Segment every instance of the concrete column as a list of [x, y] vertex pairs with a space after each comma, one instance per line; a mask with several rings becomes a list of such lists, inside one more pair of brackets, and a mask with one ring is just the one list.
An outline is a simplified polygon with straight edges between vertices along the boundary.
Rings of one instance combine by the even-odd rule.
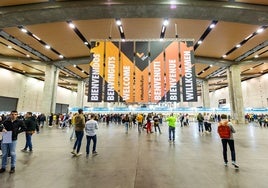
[[210, 104], [209, 91], [209, 85], [207, 80], [205, 80], [202, 82], [201, 89], [202, 95], [201, 93], [203, 106], [205, 108], [210, 108]]
[[51, 113], [55, 113], [56, 103], [58, 77], [59, 75], [59, 70], [53, 65], [46, 65], [45, 77], [43, 94], [42, 103], [42, 108], [41, 112], [46, 114], [47, 115]]
[[29, 111], [32, 109], [25, 109], [25, 107], [27, 104], [25, 106], [25, 103], [27, 99], [27, 97], [28, 97], [26, 93], [27, 93], [27, 84], [26, 84], [28, 80], [28, 77], [23, 77], [23, 82], [21, 82], [20, 86], [19, 84], [20, 90], [19, 94], [20, 93], [18, 102], [17, 107], [18, 108], [14, 110], [17, 110], [19, 113], [24, 112], [28, 110]]
[[83, 108], [84, 104], [85, 87], [85, 82], [83, 81], [78, 81], [77, 93], [76, 106], [76, 107]]
[[227, 69], [227, 77], [228, 81], [229, 95], [231, 112], [231, 116], [235, 121], [237, 123], [241, 124], [245, 123], [244, 112], [244, 107], [242, 91], [241, 82], [241, 75], [240, 66], [238, 65], [232, 65], [231, 67]]

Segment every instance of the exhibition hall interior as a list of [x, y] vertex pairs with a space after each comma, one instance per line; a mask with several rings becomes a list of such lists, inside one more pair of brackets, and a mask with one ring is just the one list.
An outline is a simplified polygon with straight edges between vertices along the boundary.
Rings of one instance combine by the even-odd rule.
[[[266, 156], [268, 143], [268, 0], [128, 0], [0, 0], [0, 7], [0, 102], [0, 113], [7, 117], [13, 109], [22, 117], [29, 111], [38, 116], [44, 113], [46, 120], [32, 136], [33, 147], [31, 152], [23, 150], [25, 143], [25, 133], [19, 133], [16, 148], [16, 173], [9, 173], [12, 161], [9, 157], [6, 171], [0, 174], [0, 188], [24, 188], [44, 187], [71, 188], [75, 187], [120, 188], [186, 188], [205, 187], [236, 188], [267, 187], [268, 182], [265, 175], [268, 170], [268, 160]], [[98, 155], [93, 155], [92, 151], [86, 156], [86, 134], [84, 135], [79, 156], [70, 154], [77, 139], [72, 137], [75, 129], [71, 119], [82, 108], [86, 118], [93, 114], [98, 114], [97, 147]], [[216, 117], [222, 114], [227, 115], [235, 131], [233, 135], [238, 169], [232, 163], [229, 145], [227, 153], [229, 162], [224, 163], [221, 139], [217, 131], [219, 121]], [[112, 118], [118, 115], [123, 118], [127, 114], [134, 118], [138, 113], [146, 116], [150, 113], [161, 116], [160, 131], [154, 125], [149, 133], [144, 119], [142, 131], [135, 122], [130, 126]], [[211, 129], [201, 129], [196, 117], [199, 113], [204, 115], [208, 114]], [[169, 138], [170, 128], [166, 120], [173, 113], [176, 117], [174, 142]], [[179, 117], [189, 118], [186, 124]]]

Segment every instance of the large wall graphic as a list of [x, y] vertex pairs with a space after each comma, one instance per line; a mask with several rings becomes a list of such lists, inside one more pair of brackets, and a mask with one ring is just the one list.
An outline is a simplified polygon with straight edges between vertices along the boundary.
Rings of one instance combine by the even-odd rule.
[[[90, 63], [89, 78], [88, 102], [115, 102], [138, 103], [178, 102], [180, 102], [180, 96], [182, 91], [182, 98], [184, 102], [193, 102], [197, 101], [197, 97], [195, 69], [193, 50], [193, 41], [181, 41], [176, 40], [172, 41], [133, 41], [129, 42], [107, 41], [96, 41], [92, 42], [92, 46], [91, 53], [93, 53], [93, 59]], [[182, 90], [179, 89], [181, 85]]]

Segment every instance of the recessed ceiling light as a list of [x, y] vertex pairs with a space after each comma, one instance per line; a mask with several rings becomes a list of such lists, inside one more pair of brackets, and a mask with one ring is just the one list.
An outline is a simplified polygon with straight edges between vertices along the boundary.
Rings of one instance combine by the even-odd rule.
[[33, 37], [40, 41], [41, 39], [34, 34], [32, 34]]
[[123, 25], [122, 24], [121, 20], [117, 19], [116, 22], [117, 25], [119, 26]]
[[264, 31], [264, 29], [263, 28], [259, 28], [257, 31], [257, 33], [260, 33]]
[[223, 54], [225, 55], [222, 55], [223, 58], [227, 57], [227, 55]]
[[247, 40], [254, 35], [252, 34], [251, 34], [244, 39]]
[[22, 32], [27, 33], [27, 30], [25, 28], [21, 28], [21, 30]]
[[212, 24], [209, 26], [211, 29], [215, 27], [215, 24]]
[[76, 67], [75, 63], [73, 66], [74, 67]]
[[252, 68], [251, 66], [250, 70], [254, 69]]
[[164, 26], [167, 26], [169, 22], [168, 19], [165, 19], [163, 23]]
[[212, 63], [211, 65], [210, 63], [210, 67], [213, 67]]
[[48, 49], [52, 48], [48, 45], [45, 45], [46, 50], [47, 49]]
[[63, 55], [59, 55], [59, 58], [63, 58], [64, 56]]
[[82, 70], [80, 71], [84, 73], [84, 70]]
[[69, 27], [73, 29], [75, 28], [75, 25], [73, 23], [69, 23]]
[[8, 45], [7, 47], [11, 49], [12, 49], [12, 46]]
[[123, 27], [122, 26], [118, 27], [120, 28], [120, 32], [123, 33]]
[[241, 44], [237, 44], [236, 47], [237, 48], [241, 47]]
[[259, 56], [260, 55], [255, 55], [254, 58], [258, 58]]
[[26, 57], [30, 57], [30, 55], [26, 54]]
[[88, 45], [88, 42], [84, 42], [85, 45]]
[[198, 44], [201, 44], [203, 42], [200, 40], [199, 39]]

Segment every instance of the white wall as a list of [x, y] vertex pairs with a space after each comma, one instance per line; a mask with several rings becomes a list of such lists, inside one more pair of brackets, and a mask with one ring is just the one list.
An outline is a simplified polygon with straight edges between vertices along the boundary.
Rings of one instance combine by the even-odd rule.
[[[0, 73], [1, 77], [0, 82], [0, 96], [8, 97], [19, 98], [18, 102], [18, 106], [17, 110], [20, 112], [25, 112], [29, 111], [36, 112], [41, 112], [43, 94], [44, 82], [36, 79], [24, 76], [24, 75], [9, 71], [5, 69], [0, 68]], [[77, 93], [66, 89], [58, 86], [57, 93], [56, 103], [69, 104], [70, 107], [75, 107]]]
[[[242, 89], [244, 105], [245, 108], [264, 108], [268, 107], [267, 101], [268, 95], [268, 74], [263, 75], [263, 76], [252, 79], [245, 81], [243, 81], [241, 85]], [[213, 108], [217, 107], [219, 98], [220, 99], [226, 99], [227, 104], [231, 103], [230, 102], [229, 97], [229, 92], [228, 88], [224, 88], [213, 92], [210, 92], [210, 96], [211, 102], [210, 101], [211, 108]]]

